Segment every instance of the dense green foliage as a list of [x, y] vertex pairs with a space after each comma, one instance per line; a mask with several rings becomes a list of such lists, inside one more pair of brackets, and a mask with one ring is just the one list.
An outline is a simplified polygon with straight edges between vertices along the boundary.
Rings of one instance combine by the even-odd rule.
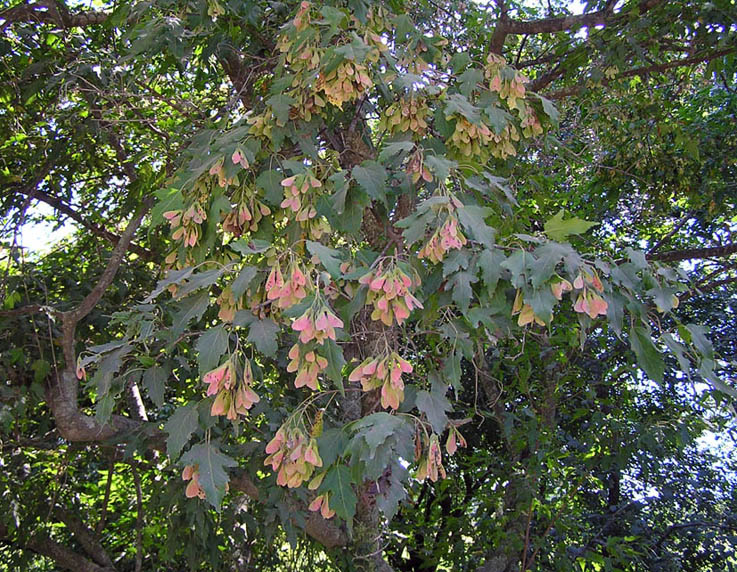
[[[735, 8], [732, 2], [589, 2], [577, 16], [566, 3], [340, 2], [125, 1], [90, 9], [61, 2], [3, 3], [0, 81], [0, 271], [0, 463], [0, 568], [32, 570], [481, 570], [725, 570], [737, 564], [737, 495], [734, 460], [735, 290], [736, 159]], [[28, 250], [23, 239], [44, 221], [66, 226], [68, 236], [44, 251]]]

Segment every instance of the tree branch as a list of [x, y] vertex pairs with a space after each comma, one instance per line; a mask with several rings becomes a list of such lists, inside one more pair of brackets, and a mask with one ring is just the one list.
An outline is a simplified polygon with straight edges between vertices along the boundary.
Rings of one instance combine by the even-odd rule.
[[729, 277], [712, 282], [692, 289], [679, 296], [679, 300], [682, 302], [690, 298], [697, 293], [705, 293], [730, 284], [737, 283], [737, 277]]
[[60, 568], [75, 572], [115, 572], [114, 568], [105, 566], [101, 566], [55, 541], [45, 535], [35, 535], [24, 544], [18, 547], [29, 550], [47, 558], [53, 559]]
[[48, 537], [40, 537], [38, 536], [31, 539], [26, 545], [27, 548], [34, 552], [52, 559], [59, 565], [64, 568], [73, 572], [111, 572], [115, 569], [104, 566], [100, 566]]
[[0, 317], [12, 317], [25, 315], [38, 313], [55, 314], [59, 314], [60, 312], [52, 307], [43, 305], [32, 304], [9, 310], [4, 310], [0, 311]]
[[[522, 35], [526, 34], [531, 35], [553, 33], [578, 29], [583, 27], [604, 26], [611, 24], [628, 15], [621, 10], [616, 13], [612, 10], [614, 6], [611, 2], [606, 8], [595, 12], [559, 17], [553, 17], [537, 20], [524, 21], [516, 20], [509, 20], [506, 26], [508, 34]], [[639, 14], [641, 15], [660, 4], [664, 0], [644, 0], [639, 3]]]
[[[87, 220], [71, 207], [58, 198], [50, 195], [36, 188], [28, 190], [27, 186], [16, 190], [20, 193], [41, 201], [51, 206], [61, 213], [64, 214], [84, 227], [94, 234], [106, 239], [115, 245], [120, 240], [119, 236]], [[147, 260], [150, 260], [154, 257], [150, 251], [136, 244], [130, 244], [130, 250], [141, 256]]]
[[77, 399], [78, 385], [75, 369], [76, 360], [75, 349], [75, 334], [76, 324], [87, 315], [99, 301], [112, 282], [124, 258], [132, 238], [154, 200], [150, 196], [142, 204], [129, 222], [113, 250], [107, 265], [96, 285], [77, 307], [67, 312], [60, 312], [62, 327], [61, 343], [65, 361], [64, 370], [60, 372], [56, 382], [46, 394], [59, 431], [62, 437], [70, 441], [103, 441], [136, 429], [140, 424], [136, 421], [125, 417], [114, 415], [108, 423], [103, 425], [93, 417], [84, 414], [79, 411]]
[[153, 203], [153, 197], [147, 197], [130, 220], [111, 254], [109, 261], [98, 282], [93, 289], [75, 309], [64, 313], [64, 320], [72, 320], [75, 324], [87, 315], [99, 301], [104, 293], [111, 284], [127, 251], [133, 236]]
[[15, 6], [0, 13], [0, 20], [5, 21], [0, 28], [3, 33], [8, 26], [16, 23], [31, 22], [41, 24], [50, 24], [65, 29], [101, 24], [109, 17], [108, 13], [90, 10], [72, 14], [67, 12], [61, 13], [53, 0], [40, 0]]
[[108, 554], [95, 536], [94, 532], [86, 527], [84, 523], [75, 515], [61, 507], [57, 505], [54, 510], [54, 514], [63, 522], [72, 533], [87, 554], [99, 565], [110, 569], [114, 569], [114, 565]]
[[[616, 75], [613, 80], [605, 80], [601, 82], [601, 86], [606, 87], [613, 81], [634, 76], [645, 76], [674, 68], [708, 62], [714, 59], [728, 55], [737, 51], [737, 47], [732, 47], [706, 54], [698, 55], [673, 61], [630, 69]], [[585, 88], [581, 85], [572, 87], [545, 94], [546, 99], [558, 100], [577, 95]]]
[[[609, 2], [604, 9], [594, 12], [575, 15], [552, 17], [535, 20], [515, 20], [508, 17], [507, 9], [503, 2], [500, 4], [501, 12], [499, 20], [494, 29], [490, 43], [490, 52], [498, 54], [502, 53], [504, 42], [508, 35], [532, 35], [547, 34], [579, 29], [583, 27], [604, 26], [612, 24], [629, 16], [621, 10], [615, 14], [613, 2]], [[664, 1], [662, 0], [642, 0], [639, 4], [639, 13], [643, 14]]]
[[651, 253], [646, 255], [647, 259], [653, 261], [660, 261], [667, 262], [687, 260], [711, 258], [725, 258], [737, 253], [737, 242], [717, 247], [692, 249], [678, 250], [669, 251], [661, 253]]
[[135, 568], [135, 572], [141, 572], [143, 563], [143, 540], [142, 536], [143, 532], [143, 505], [141, 479], [136, 464], [132, 462], [131, 467], [134, 481], [136, 496], [136, 505], [137, 509], [136, 518], [136, 545]]
[[664, 236], [653, 246], [649, 250], [647, 254], [652, 255], [655, 253], [679, 231], [693, 216], [691, 212], [689, 211], [678, 221], [674, 225], [672, 229]]

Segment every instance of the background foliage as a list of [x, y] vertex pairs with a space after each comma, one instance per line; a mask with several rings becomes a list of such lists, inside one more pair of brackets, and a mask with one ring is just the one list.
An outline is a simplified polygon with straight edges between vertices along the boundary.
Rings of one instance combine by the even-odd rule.
[[[737, 529], [734, 455], [735, 281], [735, 6], [727, 1], [670, 3], [657, 0], [588, 3], [342, 2], [127, 1], [86, 6], [46, 0], [1, 4], [0, 271], [0, 440], [0, 543], [4, 570], [144, 570], [725, 570], [733, 568]], [[23, 239], [43, 222], [69, 230], [64, 239], [43, 252], [23, 248]]]

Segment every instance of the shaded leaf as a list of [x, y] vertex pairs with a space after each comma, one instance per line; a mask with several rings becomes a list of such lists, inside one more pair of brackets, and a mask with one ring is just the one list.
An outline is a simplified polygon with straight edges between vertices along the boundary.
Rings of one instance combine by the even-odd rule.
[[198, 415], [196, 403], [190, 403], [182, 407], [176, 409], [164, 426], [164, 431], [169, 434], [166, 440], [167, 448], [167, 453], [172, 460], [176, 460], [179, 456], [183, 447], [189, 440], [198, 427]]
[[209, 441], [194, 445], [182, 458], [181, 463], [189, 465], [197, 465], [199, 472], [199, 483], [204, 492], [209, 503], [216, 508], [220, 507], [229, 478], [226, 468], [237, 467], [237, 462], [221, 452], [217, 441]]
[[157, 407], [161, 407], [163, 405], [164, 401], [166, 382], [168, 375], [167, 370], [158, 366], [154, 366], [147, 369], [144, 374], [142, 382], [143, 386], [147, 392], [150, 399]]
[[198, 294], [187, 298], [179, 303], [180, 310], [173, 316], [172, 331], [175, 336], [180, 335], [187, 327], [190, 321], [200, 319], [209, 306], [210, 298], [209, 292], [206, 290]]
[[634, 326], [630, 331], [630, 343], [632, 348], [636, 355], [638, 362], [649, 378], [658, 383], [662, 383], [664, 375], [664, 362], [662, 356], [654, 344], [651, 337], [649, 329], [641, 326]]
[[193, 272], [195, 268], [187, 267], [180, 270], [170, 270], [163, 279], [158, 281], [154, 290], [145, 298], [144, 303], [149, 303], [152, 301], [167, 289], [170, 285], [179, 283], [188, 278]]
[[235, 299], [239, 299], [245, 292], [258, 273], [258, 269], [251, 266], [244, 266], [239, 273], [236, 279], [231, 283], [231, 290]]
[[445, 386], [437, 381], [433, 382], [431, 392], [423, 390], [419, 391], [416, 398], [416, 405], [418, 409], [426, 415], [435, 433], [440, 434], [443, 432], [448, 422], [448, 418], [446, 412], [451, 410], [451, 404], [445, 396]]
[[308, 240], [306, 244], [309, 251], [312, 255], [317, 256], [320, 261], [333, 278], [337, 278], [341, 276], [340, 263], [341, 265], [340, 255], [339, 251], [329, 248], [317, 242], [310, 241]]
[[348, 467], [341, 465], [330, 467], [320, 487], [321, 492], [330, 491], [329, 505], [336, 513], [341, 518], [348, 522], [352, 521], [356, 508], [357, 498], [351, 484], [351, 475]]
[[342, 350], [334, 340], [328, 338], [324, 345], [323, 355], [328, 361], [328, 365], [325, 372], [329, 379], [335, 382], [342, 395], [344, 391], [342, 368], [346, 364]]
[[386, 185], [387, 173], [385, 168], [380, 164], [375, 161], [368, 160], [354, 167], [352, 171], [352, 176], [371, 198], [380, 202], [386, 206]]
[[198, 353], [198, 360], [200, 375], [215, 368], [219, 363], [221, 356], [228, 350], [228, 331], [221, 325], [210, 328], [200, 335], [196, 345], [196, 349]]

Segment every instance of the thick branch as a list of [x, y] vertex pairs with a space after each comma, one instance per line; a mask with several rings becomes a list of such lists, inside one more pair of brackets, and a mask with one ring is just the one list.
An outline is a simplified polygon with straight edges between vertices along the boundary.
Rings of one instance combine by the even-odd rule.
[[[625, 14], [621, 11], [614, 13], [612, 3], [610, 6], [599, 11], [577, 15], [547, 18], [539, 20], [524, 21], [514, 20], [509, 20], [507, 24], [507, 33], [521, 35], [525, 34], [530, 35], [561, 32], [561, 31], [574, 30], [584, 27], [605, 26], [622, 18]], [[662, 0], [643, 0], [639, 5], [639, 14], [643, 14], [662, 2]]]
[[109, 14], [97, 11], [84, 11], [73, 14], [59, 10], [54, 0], [41, 0], [15, 6], [0, 13], [0, 19], [4, 22], [0, 28], [3, 32], [10, 24], [28, 22], [50, 24], [65, 29], [101, 24], [108, 18]]
[[733, 243], [722, 246], [707, 248], [690, 249], [669, 251], [661, 253], [654, 253], [646, 255], [648, 260], [668, 262], [687, 260], [713, 258], [725, 258], [737, 253], [737, 243]]
[[103, 547], [97, 539], [94, 532], [86, 527], [84, 523], [75, 515], [60, 506], [56, 506], [54, 511], [55, 515], [62, 521], [73, 534], [75, 538], [83, 548], [88, 555], [99, 565], [112, 569], [114, 568], [113, 562]]
[[241, 102], [246, 109], [251, 108], [251, 102], [249, 86], [250, 75], [249, 70], [240, 57], [231, 47], [228, 46], [221, 48], [218, 58], [223, 69], [233, 85]]
[[59, 312], [51, 307], [42, 305], [32, 304], [9, 310], [4, 310], [0, 311], [0, 317], [12, 317], [40, 313], [55, 314]]
[[[621, 11], [615, 13], [613, 9], [615, 4], [610, 2], [605, 8], [596, 12], [526, 21], [509, 19], [503, 5], [500, 19], [494, 30], [490, 44], [490, 51], [501, 55], [504, 42], [507, 35], [533, 35], [553, 33], [571, 30], [576, 30], [583, 27], [605, 26], [616, 22], [628, 16]], [[639, 13], [643, 14], [662, 2], [664, 0], [642, 0], [639, 5]]]
[[112, 282], [124, 258], [132, 238], [152, 203], [152, 198], [147, 198], [130, 221], [113, 250], [109, 261], [102, 275], [93, 289], [75, 309], [60, 313], [62, 325], [62, 337], [61, 342], [65, 360], [65, 368], [59, 375], [56, 383], [49, 389], [48, 398], [60, 435], [70, 441], [103, 441], [132, 430], [139, 426], [139, 422], [120, 416], [113, 416], [108, 424], [101, 424], [93, 417], [84, 414], [79, 411], [77, 400], [78, 382], [75, 373], [75, 334], [76, 324], [88, 314], [99, 301]]
[[46, 536], [35, 536], [29, 540], [24, 547], [40, 555], [53, 559], [61, 568], [69, 570], [73, 572], [114, 572], [113, 567], [100, 566], [94, 562], [58, 543]]

